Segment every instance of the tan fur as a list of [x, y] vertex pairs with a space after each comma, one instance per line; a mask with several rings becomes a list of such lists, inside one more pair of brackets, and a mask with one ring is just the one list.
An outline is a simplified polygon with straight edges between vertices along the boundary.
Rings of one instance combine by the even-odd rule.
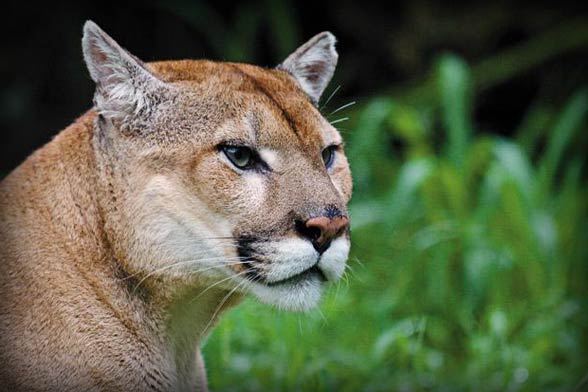
[[[0, 183], [0, 384], [7, 390], [206, 390], [206, 376], [198, 347], [223, 310], [239, 302], [243, 292], [213, 274], [197, 272], [190, 264], [176, 268], [169, 265], [201, 257], [191, 245], [190, 234], [202, 226], [212, 235], [194, 240], [207, 256], [231, 259], [237, 254], [233, 238], [248, 233], [263, 233], [272, 239], [293, 237], [292, 215], [307, 218], [317, 214], [327, 205], [335, 205], [346, 215], [346, 205], [351, 195], [351, 180], [348, 166], [341, 149], [335, 167], [327, 173], [320, 152], [326, 145], [342, 142], [338, 133], [321, 115], [291, 75], [281, 70], [264, 69], [251, 65], [188, 60], [151, 63], [146, 67], [167, 86], [157, 99], [157, 109], [124, 122], [90, 110], [26, 160]], [[265, 177], [245, 176], [229, 167], [216, 147], [226, 139], [253, 139], [256, 145], [278, 155], [275, 171]], [[236, 274], [244, 270], [241, 264], [229, 266]]]

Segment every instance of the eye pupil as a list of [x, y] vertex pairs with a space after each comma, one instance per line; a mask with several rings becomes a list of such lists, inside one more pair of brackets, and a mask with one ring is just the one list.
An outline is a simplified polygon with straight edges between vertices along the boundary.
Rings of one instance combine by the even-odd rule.
[[237, 167], [242, 169], [248, 167], [251, 163], [252, 157], [252, 153], [250, 149], [246, 147], [228, 146], [223, 149], [225, 154], [232, 163]]
[[322, 154], [322, 158], [326, 167], [328, 168], [332, 165], [334, 157], [334, 152], [335, 146], [331, 146], [324, 149], [323, 148]]

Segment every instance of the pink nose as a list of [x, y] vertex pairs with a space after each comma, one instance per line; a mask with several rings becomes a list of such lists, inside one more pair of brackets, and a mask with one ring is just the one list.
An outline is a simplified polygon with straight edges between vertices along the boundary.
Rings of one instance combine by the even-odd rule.
[[338, 216], [331, 218], [323, 216], [312, 218], [304, 222], [304, 229], [301, 234], [310, 239], [318, 253], [322, 253], [329, 247], [332, 240], [341, 235], [349, 228], [349, 221], [347, 217], [343, 216]]

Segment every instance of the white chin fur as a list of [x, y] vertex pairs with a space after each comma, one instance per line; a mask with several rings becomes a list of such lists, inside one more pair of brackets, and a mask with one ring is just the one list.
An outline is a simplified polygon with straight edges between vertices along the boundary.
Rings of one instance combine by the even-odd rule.
[[300, 281], [281, 283], [273, 286], [269, 286], [261, 284], [254, 284], [251, 288], [251, 292], [263, 303], [275, 306], [282, 310], [301, 311], [308, 310], [318, 305], [322, 292], [322, 283], [319, 275], [312, 275]]
[[[328, 281], [336, 281], [343, 275], [350, 248], [349, 239], [341, 237], [332, 242], [331, 246], [320, 257], [309, 241], [297, 238], [290, 238], [264, 246], [263, 250], [265, 254], [272, 254], [271, 262], [265, 265], [265, 280], [270, 283], [279, 282], [299, 274], [315, 265], [318, 259], [318, 266]], [[312, 274], [305, 277], [271, 285], [252, 283], [250, 290], [261, 302], [276, 306], [281, 309], [299, 311], [308, 310], [318, 305], [322, 291], [322, 280], [318, 275]]]

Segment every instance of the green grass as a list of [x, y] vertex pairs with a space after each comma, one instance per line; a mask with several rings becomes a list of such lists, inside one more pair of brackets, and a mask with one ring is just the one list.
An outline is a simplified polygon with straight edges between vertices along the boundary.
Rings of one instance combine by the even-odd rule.
[[[588, 371], [588, 197], [585, 150], [588, 112], [588, 89], [579, 89], [561, 109], [533, 104], [515, 137], [508, 139], [486, 134], [473, 123], [471, 113], [476, 88], [468, 66], [459, 58], [448, 55], [439, 59], [434, 76], [434, 102], [408, 104], [384, 96], [367, 102], [353, 114], [352, 132], [344, 132], [355, 181], [355, 193], [352, 203], [352, 271], [343, 282], [330, 288], [319, 310], [303, 314], [283, 313], [249, 300], [225, 316], [204, 348], [212, 390], [444, 390], [517, 391], [572, 390]], [[388, 146], [390, 138], [404, 147], [395, 153]]]

